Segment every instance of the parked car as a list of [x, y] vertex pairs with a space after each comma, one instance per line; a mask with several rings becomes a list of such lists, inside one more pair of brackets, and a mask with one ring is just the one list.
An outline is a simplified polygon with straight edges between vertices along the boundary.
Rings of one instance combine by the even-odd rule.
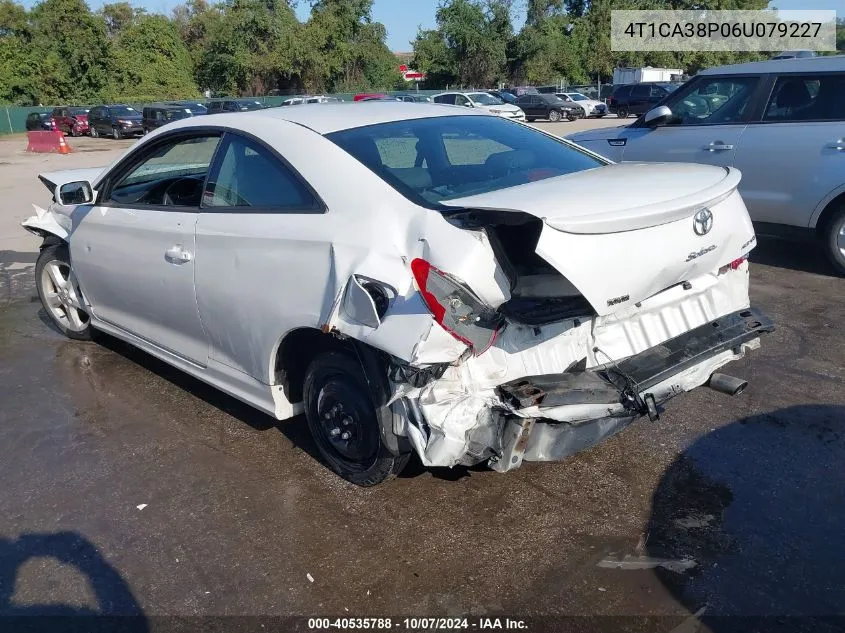
[[55, 128], [70, 136], [81, 136], [87, 134], [89, 130], [88, 118], [89, 108], [63, 106], [55, 108], [52, 112], [52, 118], [54, 122]]
[[207, 114], [208, 110], [206, 106], [200, 103], [188, 102], [169, 102], [164, 105], [169, 105], [187, 108], [193, 116], [197, 116]]
[[130, 136], [139, 136], [143, 134], [142, 117], [140, 112], [128, 105], [105, 105], [92, 108], [87, 115], [91, 137], [106, 136], [112, 136], [115, 140]]
[[182, 106], [163, 104], [152, 104], [144, 107], [142, 111], [142, 121], [143, 133], [146, 134], [168, 123], [193, 116], [189, 108]]
[[213, 114], [225, 112], [242, 112], [247, 111], [260, 110], [265, 108], [264, 104], [260, 101], [253, 99], [226, 99], [213, 101], [208, 104], [207, 110], [207, 114]]
[[845, 57], [841, 56], [814, 57], [750, 63], [706, 69], [668, 96], [655, 108], [628, 127], [595, 129], [570, 136], [575, 142], [616, 161], [683, 161], [738, 168], [743, 175], [739, 188], [759, 233], [817, 239], [839, 272], [845, 274], [845, 86]]
[[531, 121], [542, 118], [555, 122], [565, 119], [572, 121], [577, 119], [582, 111], [580, 107], [565, 102], [553, 94], [532, 94], [528, 93], [517, 98], [514, 105], [522, 109], [527, 120]]
[[397, 99], [406, 102], [413, 102], [428, 103], [432, 102], [431, 97], [414, 93], [403, 93], [401, 94], [394, 95]]
[[343, 100], [335, 97], [330, 97], [323, 95], [319, 95], [315, 96], [310, 96], [305, 99], [305, 103], [311, 104], [314, 103], [334, 103], [343, 102]]
[[514, 104], [517, 98], [515, 94], [502, 90], [491, 90], [487, 93], [501, 100], [506, 103], [510, 104]]
[[48, 131], [56, 129], [52, 117], [52, 113], [38, 112], [32, 112], [27, 115], [25, 123], [26, 131]]
[[777, 55], [772, 57], [772, 61], [773, 60], [816, 57], [818, 55], [816, 51], [808, 50], [801, 50], [797, 51], [785, 51]]
[[502, 117], [520, 121], [526, 121], [525, 112], [517, 105], [508, 104], [486, 92], [447, 92], [432, 96], [433, 103], [455, 105], [476, 108]]
[[293, 97], [285, 100], [281, 102], [280, 106], [285, 107], [296, 105], [300, 105], [305, 103], [305, 97]]
[[353, 96], [353, 101], [371, 100], [374, 98], [380, 98], [387, 97], [387, 95], [383, 93], [358, 93]]
[[609, 111], [616, 114], [620, 118], [628, 118], [630, 114], [641, 115], [653, 107], [681, 85], [675, 83], [653, 82], [645, 82], [634, 84], [628, 84], [616, 87], [613, 93], [607, 100]]
[[569, 93], [555, 93], [561, 100], [577, 107], [581, 110], [581, 116], [585, 117], [591, 117], [602, 118], [609, 112], [607, 106], [604, 102], [592, 99], [581, 93], [575, 92]]
[[397, 97], [390, 95], [366, 95], [356, 101], [362, 102], [377, 101], [388, 101], [392, 102], [401, 101], [401, 99]]
[[733, 394], [746, 385], [717, 371], [755, 347], [772, 322], [749, 303], [747, 254], [754, 244], [752, 226], [736, 188], [738, 171], [701, 165], [615, 165], [562, 139], [475, 109], [399, 103], [361, 107], [333, 104], [179, 120], [141, 140], [110, 167], [39, 174], [57, 202], [23, 222], [25, 229], [46, 238], [35, 268], [36, 286], [47, 316], [71, 339], [89, 339], [94, 331], [105, 331], [281, 420], [303, 412], [320, 454], [337, 474], [359, 485], [374, 485], [400, 472], [413, 450], [428, 467], [487, 462], [499, 472], [517, 468], [523, 460], [554, 461], [597, 443], [645, 415], [656, 420], [661, 403], [704, 384]]

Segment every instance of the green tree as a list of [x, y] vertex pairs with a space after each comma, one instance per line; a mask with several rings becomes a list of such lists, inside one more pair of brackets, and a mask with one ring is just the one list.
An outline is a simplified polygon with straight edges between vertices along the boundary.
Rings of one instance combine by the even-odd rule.
[[122, 30], [113, 46], [114, 66], [114, 84], [111, 89], [113, 100], [138, 101], [153, 101], [159, 99], [174, 99], [198, 96], [199, 91], [193, 79], [191, 56], [180, 37], [177, 26], [162, 15], [138, 16], [131, 25]]
[[136, 14], [142, 14], [146, 12], [142, 9], [135, 9], [127, 2], [123, 1], [110, 4], [105, 4], [101, 9], [100, 13], [105, 23], [107, 33], [110, 37], [114, 37], [118, 35], [132, 24], [136, 17]]
[[92, 14], [84, 0], [45, 0], [35, 6], [29, 14], [32, 37], [30, 53], [39, 67], [38, 101], [45, 103], [70, 102], [91, 102], [99, 100], [109, 84], [111, 67], [111, 53], [105, 25], [102, 19]]

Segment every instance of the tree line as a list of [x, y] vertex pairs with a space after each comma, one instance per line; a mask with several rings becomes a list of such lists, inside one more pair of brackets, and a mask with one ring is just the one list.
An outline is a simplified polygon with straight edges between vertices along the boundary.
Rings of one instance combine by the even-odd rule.
[[[150, 14], [123, 1], [105, 5], [94, 13], [83, 0], [42, 0], [29, 9], [11, 0], [0, 0], [0, 102], [22, 105], [109, 102], [138, 102], [199, 97], [205, 90], [228, 95], [262, 95], [293, 92], [308, 93], [396, 89], [404, 86], [396, 58], [386, 45], [386, 28], [372, 18], [373, 0], [312, 0], [309, 18], [301, 23], [295, 12], [296, 0], [187, 0], [168, 15]], [[525, 24], [518, 30], [513, 27], [514, 0], [443, 0], [437, 10], [435, 29], [420, 29], [413, 46], [412, 66], [429, 74], [424, 87], [542, 84], [565, 79], [570, 85], [609, 79], [616, 65], [680, 67], [693, 72], [703, 67], [755, 58], [754, 54], [724, 53], [615, 53], [609, 50], [610, 8], [676, 8], [758, 9], [767, 6], [767, 0], [528, 0]]]

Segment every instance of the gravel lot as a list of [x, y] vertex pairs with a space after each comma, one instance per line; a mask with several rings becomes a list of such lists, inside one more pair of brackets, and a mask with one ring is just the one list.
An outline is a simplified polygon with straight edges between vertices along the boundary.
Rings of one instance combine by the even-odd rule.
[[[731, 631], [750, 623], [762, 630], [840, 630], [841, 621], [807, 619], [841, 614], [845, 600], [843, 523], [845, 519], [845, 398], [844, 279], [835, 278], [815, 248], [762, 240], [752, 255], [752, 301], [772, 315], [779, 329], [764, 338], [761, 349], [729, 370], [751, 382], [748, 391], [734, 399], [702, 388], [672, 401], [658, 423], [640, 422], [598, 447], [558, 464], [529, 464], [505, 476], [483, 469], [425, 469], [414, 462], [400, 479], [372, 490], [344, 483], [321, 465], [302, 419], [281, 424], [113, 339], [87, 344], [65, 340], [49, 326], [35, 296], [32, 270], [40, 242], [18, 227], [34, 203], [46, 205], [50, 196], [36, 178], [38, 171], [108, 164], [133, 141], [70, 139], [75, 152], [68, 156], [24, 154], [24, 137], [0, 137], [0, 457], [0, 615], [132, 614], [140, 631], [166, 626], [151, 616], [473, 616], [511, 616], [532, 618], [530, 631], [556, 630], [555, 616], [617, 616], [577, 622], [594, 630]], [[621, 570], [612, 562], [627, 556], [666, 559], [666, 567]], [[617, 125], [612, 119], [539, 125], [561, 135], [593, 125]], [[225, 629], [254, 626], [253, 620], [229, 619]]]

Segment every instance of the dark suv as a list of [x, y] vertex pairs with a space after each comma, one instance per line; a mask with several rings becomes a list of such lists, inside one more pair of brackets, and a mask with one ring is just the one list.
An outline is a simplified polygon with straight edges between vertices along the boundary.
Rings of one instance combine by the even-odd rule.
[[32, 112], [27, 115], [25, 126], [27, 131], [50, 131], [55, 129], [55, 125], [50, 112]]
[[627, 118], [630, 114], [641, 115], [651, 109], [667, 95], [681, 85], [680, 83], [656, 82], [645, 82], [636, 84], [629, 84], [618, 86], [607, 100], [609, 111], [616, 114], [620, 118]]
[[213, 101], [208, 104], [207, 114], [211, 114], [225, 112], [236, 112], [265, 109], [261, 102], [254, 99], [228, 99], [226, 100]]
[[172, 121], [190, 117], [193, 115], [188, 107], [164, 104], [151, 104], [143, 108], [142, 115], [142, 121], [143, 133], [146, 134]]
[[110, 105], [108, 106], [98, 106], [91, 109], [88, 114], [88, 120], [91, 136], [94, 137], [111, 135], [115, 140], [128, 136], [142, 135], [143, 131], [141, 113], [127, 105]]

